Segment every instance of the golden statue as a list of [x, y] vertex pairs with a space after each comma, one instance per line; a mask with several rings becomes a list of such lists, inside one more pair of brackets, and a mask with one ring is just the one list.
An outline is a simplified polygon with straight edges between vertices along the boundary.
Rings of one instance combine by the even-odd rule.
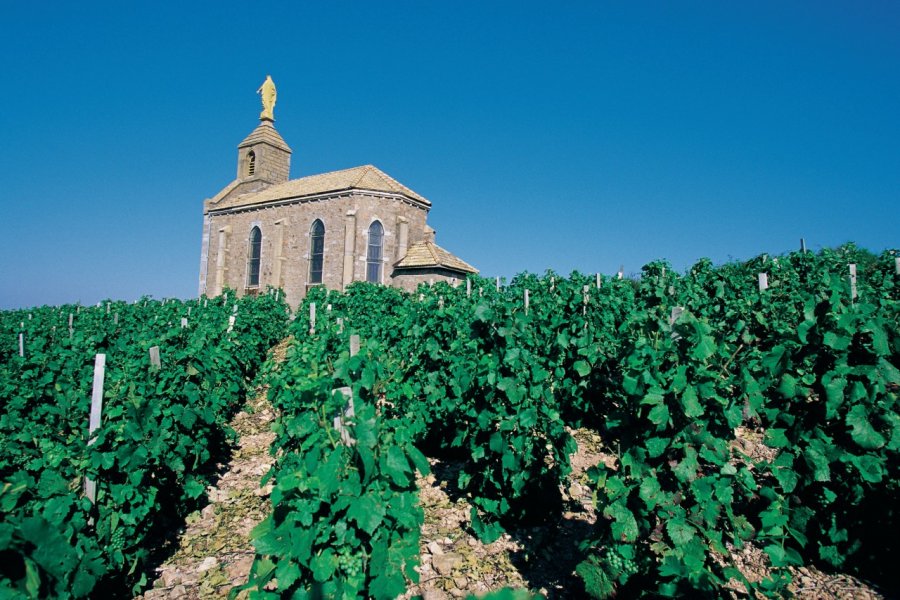
[[260, 115], [260, 120], [274, 121], [274, 108], [277, 98], [277, 94], [275, 85], [270, 75], [267, 75], [266, 79], [257, 91], [261, 96], [263, 109]]

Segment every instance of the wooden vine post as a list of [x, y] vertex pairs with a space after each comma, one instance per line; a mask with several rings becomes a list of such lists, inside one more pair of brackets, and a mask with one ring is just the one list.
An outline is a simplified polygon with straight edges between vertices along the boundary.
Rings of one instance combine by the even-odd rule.
[[[100, 426], [102, 409], [103, 390], [104, 386], [106, 354], [96, 354], [95, 359], [91, 406], [89, 420], [89, 425], [88, 446], [91, 446], [95, 440], [93, 436], [96, 429]], [[92, 503], [96, 503], [96, 481], [86, 477], [84, 481], [84, 492], [87, 497]]]
[[768, 277], [767, 273], [758, 273], [758, 285], [759, 291], [765, 291], [768, 287]]
[[529, 311], [529, 290], [525, 288], [524, 293], [524, 304], [525, 314], [527, 315]]
[[857, 264], [849, 264], [849, 276], [851, 292], [851, 300], [853, 301], [857, 300], [858, 296], [857, 289]]
[[[587, 308], [589, 301], [589, 285], [583, 285], [583, 297], [582, 301], [583, 303], [583, 316], [586, 316]], [[587, 327], [587, 323], [585, 320], [584, 326]]]
[[[343, 387], [333, 390], [342, 393], [346, 403], [342, 413], [333, 418], [333, 426], [340, 434], [342, 443], [347, 446], [355, 445], [356, 441], [350, 434], [350, 432], [345, 425], [345, 420], [352, 419], [355, 415], [355, 411], [352, 394], [352, 389], [349, 387]], [[360, 345], [360, 337], [355, 334], [350, 336], [350, 357], [358, 355]]]
[[154, 370], [158, 370], [161, 368], [160, 351], [159, 346], [154, 346], [149, 348], [149, 353], [151, 368]]
[[309, 312], [310, 325], [309, 332], [310, 336], [315, 334], [316, 316], [316, 303], [310, 303]]

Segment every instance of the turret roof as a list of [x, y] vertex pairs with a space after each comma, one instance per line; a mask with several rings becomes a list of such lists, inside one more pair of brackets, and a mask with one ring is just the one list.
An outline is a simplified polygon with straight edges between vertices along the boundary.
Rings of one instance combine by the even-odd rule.
[[415, 268], [441, 267], [459, 272], [477, 274], [478, 270], [444, 249], [429, 241], [423, 241], [412, 245], [408, 248], [406, 256], [395, 263], [394, 267], [398, 269]]

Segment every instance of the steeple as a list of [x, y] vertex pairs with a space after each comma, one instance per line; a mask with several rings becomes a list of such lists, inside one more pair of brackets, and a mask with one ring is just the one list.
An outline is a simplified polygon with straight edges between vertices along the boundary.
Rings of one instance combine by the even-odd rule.
[[237, 177], [239, 181], [256, 180], [272, 184], [288, 181], [290, 176], [290, 159], [292, 151], [274, 127], [274, 108], [277, 96], [275, 86], [270, 75], [256, 92], [261, 95], [263, 107], [260, 117], [260, 124], [238, 145], [238, 166]]

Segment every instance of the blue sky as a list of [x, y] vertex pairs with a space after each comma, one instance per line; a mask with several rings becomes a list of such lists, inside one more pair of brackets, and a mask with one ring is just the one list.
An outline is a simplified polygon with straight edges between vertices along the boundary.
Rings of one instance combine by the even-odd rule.
[[636, 272], [651, 259], [666, 258], [681, 271], [703, 256], [717, 263], [795, 249], [803, 236], [812, 250], [852, 241], [875, 252], [900, 245], [900, 2], [866, 2], [349, 2], [325, 2], [5, 3], [0, 27], [0, 132], [5, 168], [0, 197], [5, 233], [0, 238], [0, 308], [115, 298], [194, 296], [197, 290], [203, 201], [234, 179], [237, 144], [258, 124], [258, 87], [269, 72], [278, 86], [276, 127], [293, 149], [292, 177], [372, 163], [434, 202], [429, 218], [440, 244], [491, 276], [530, 271]]

